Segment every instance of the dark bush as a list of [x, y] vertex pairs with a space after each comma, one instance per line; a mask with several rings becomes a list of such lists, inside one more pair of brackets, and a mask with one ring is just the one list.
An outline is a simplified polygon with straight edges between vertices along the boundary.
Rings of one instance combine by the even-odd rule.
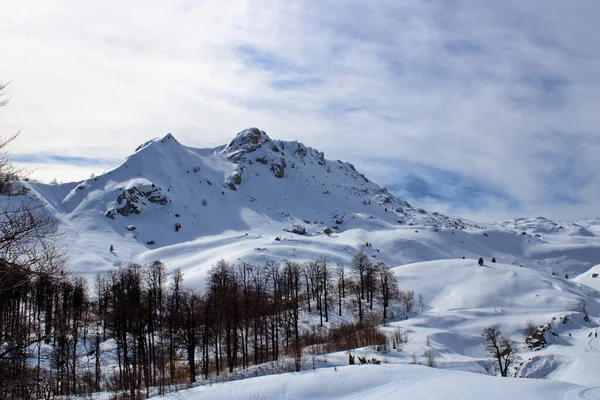
[[306, 229], [303, 225], [298, 224], [294, 225], [291, 232], [299, 235], [303, 235], [306, 233]]
[[336, 328], [332, 328], [326, 334], [310, 333], [305, 333], [302, 337], [304, 347], [319, 343], [321, 347], [319, 350], [324, 353], [349, 350], [361, 347], [370, 346], [384, 346], [387, 342], [387, 336], [378, 330], [376, 321], [351, 324], [343, 324]]

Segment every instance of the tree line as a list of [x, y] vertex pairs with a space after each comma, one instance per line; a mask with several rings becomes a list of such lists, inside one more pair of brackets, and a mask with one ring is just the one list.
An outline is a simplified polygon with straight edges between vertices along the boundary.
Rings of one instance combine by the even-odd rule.
[[[295, 370], [301, 370], [303, 349], [320, 341], [300, 319], [301, 313], [310, 313], [316, 325], [322, 326], [330, 320], [332, 313], [342, 314], [343, 310], [353, 310], [357, 323], [355, 330], [361, 330], [367, 311], [380, 314], [377, 322], [388, 317], [390, 303], [402, 301], [403, 309], [411, 311], [413, 294], [399, 291], [395, 276], [384, 263], [373, 263], [362, 250], [354, 256], [350, 270], [322, 258], [304, 263], [286, 260], [280, 263], [269, 261], [259, 267], [242, 261], [235, 265], [221, 259], [208, 271], [205, 292], [200, 293], [184, 285], [184, 276], [179, 269], [167, 275], [165, 265], [159, 260], [146, 265], [129, 264], [97, 277], [90, 289], [86, 280], [68, 273], [60, 266], [43, 273], [20, 273], [21, 269], [12, 264], [2, 263], [3, 278], [0, 289], [0, 327], [3, 345], [0, 355], [0, 395], [4, 398], [42, 398], [46, 396], [82, 394], [102, 390], [126, 390], [132, 398], [149, 394], [149, 387], [156, 387], [161, 394], [170, 385], [213, 376], [284, 358], [293, 360]], [[101, 348], [102, 343], [112, 343], [116, 365], [113, 373], [104, 369], [102, 360], [108, 357]]]

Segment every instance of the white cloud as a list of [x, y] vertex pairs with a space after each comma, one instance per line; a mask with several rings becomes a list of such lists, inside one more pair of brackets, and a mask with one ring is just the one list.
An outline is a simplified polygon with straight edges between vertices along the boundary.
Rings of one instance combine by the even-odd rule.
[[62, 2], [58, 4], [31, 0], [4, 5], [5, 18], [0, 28], [0, 53], [3, 59], [0, 79], [10, 80], [11, 107], [0, 111], [0, 132], [6, 134], [22, 127], [24, 136], [12, 146], [13, 153], [38, 153], [118, 159], [126, 157], [140, 143], [170, 131], [183, 143], [202, 148], [227, 143], [238, 130], [257, 125], [275, 138], [301, 141], [326, 152], [326, 156], [365, 165], [382, 156], [390, 165], [374, 173], [382, 183], [402, 185], [383, 173], [400, 164], [407, 168], [422, 164], [476, 182], [484, 181], [511, 199], [509, 207], [502, 198], [478, 210], [462, 207], [458, 198], [448, 206], [451, 212], [475, 212], [483, 218], [503, 212], [536, 214], [538, 209], [552, 216], [580, 218], [583, 210], [594, 212], [599, 197], [597, 155], [600, 151], [599, 117], [600, 59], [599, 33], [600, 5], [581, 1], [562, 2], [551, 5], [541, 0], [424, 2], [416, 0], [394, 1], [254, 1], [202, 2], [116, 1]]
[[48, 183], [56, 179], [60, 183], [79, 181], [91, 177], [92, 175], [98, 175], [104, 172], [108, 172], [116, 166], [112, 165], [104, 165], [102, 164], [94, 166], [84, 165], [69, 163], [64, 163], [54, 162], [50, 164], [46, 163], [15, 163], [15, 165], [26, 170], [30, 179]]

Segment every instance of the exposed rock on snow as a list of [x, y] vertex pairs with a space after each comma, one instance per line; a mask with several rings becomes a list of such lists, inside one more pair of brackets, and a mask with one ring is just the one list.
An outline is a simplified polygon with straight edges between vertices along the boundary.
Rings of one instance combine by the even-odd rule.
[[[126, 189], [125, 188], [117, 198], [117, 202], [120, 206], [115, 209], [116, 213], [126, 217], [132, 214], [140, 215], [146, 203], [144, 200], [154, 204], [164, 205], [168, 204], [169, 198], [163, 195], [160, 188], [153, 185], [145, 185], [140, 187], [134, 186]], [[113, 219], [114, 214], [109, 211], [106, 216]]]
[[280, 158], [279, 162], [274, 162], [271, 166], [271, 170], [276, 178], [283, 178], [285, 174], [285, 169], [287, 166], [286, 162], [284, 158]]
[[247, 153], [252, 153], [261, 147], [266, 143], [271, 142], [271, 140], [265, 132], [260, 130], [257, 128], [249, 128], [238, 133], [234, 139], [225, 147], [224, 152], [229, 154], [229, 158], [233, 161], [238, 161], [243, 158], [244, 158]]

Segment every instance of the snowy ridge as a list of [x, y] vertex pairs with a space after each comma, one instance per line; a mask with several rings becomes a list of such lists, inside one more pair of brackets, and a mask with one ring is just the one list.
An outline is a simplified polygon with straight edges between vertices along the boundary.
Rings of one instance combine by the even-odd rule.
[[[270, 259], [327, 257], [347, 263], [355, 252], [362, 249], [390, 265], [448, 258], [496, 257], [501, 261], [556, 273], [576, 275], [587, 270], [600, 259], [600, 225], [597, 220], [564, 226], [545, 219], [519, 219], [498, 224], [477, 224], [416, 208], [371, 181], [347, 162], [327, 160], [323, 153], [300, 143], [274, 140], [257, 128], [249, 128], [237, 134], [229, 144], [213, 149], [196, 149], [181, 144], [170, 134], [144, 143], [116, 169], [85, 181], [56, 185], [33, 183], [29, 187], [48, 204], [48, 210], [60, 220], [60, 229], [66, 233], [72, 270], [88, 274], [131, 261], [143, 262], [159, 258], [172, 268], [179, 267], [198, 279], [197, 285], [201, 287], [203, 273], [220, 257], [261, 262]], [[288, 233], [298, 223], [306, 228], [305, 236]], [[114, 252], [107, 251], [112, 243], [116, 247]]]

